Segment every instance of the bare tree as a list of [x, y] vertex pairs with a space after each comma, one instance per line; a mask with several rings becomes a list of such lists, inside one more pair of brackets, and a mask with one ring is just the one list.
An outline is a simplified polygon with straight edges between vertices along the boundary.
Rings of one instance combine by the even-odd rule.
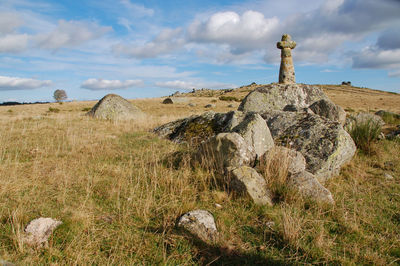
[[58, 102], [62, 102], [62, 101], [67, 99], [67, 95], [65, 91], [66, 90], [62, 90], [56, 89], [58, 90], [55, 90], [53, 95], [54, 99]]

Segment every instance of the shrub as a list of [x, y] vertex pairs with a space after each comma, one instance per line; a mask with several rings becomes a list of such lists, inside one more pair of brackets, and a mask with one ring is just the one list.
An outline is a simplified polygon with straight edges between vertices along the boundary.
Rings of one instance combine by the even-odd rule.
[[61, 109], [55, 108], [49, 107], [48, 113], [49, 112], [58, 113], [60, 110]]
[[86, 107], [84, 108], [80, 111], [87, 112], [89, 111], [93, 108], [90, 107]]
[[219, 100], [224, 101], [233, 101], [240, 102], [240, 99], [237, 98], [232, 96], [221, 96], [220, 95]]
[[388, 112], [384, 112], [381, 117], [384, 121], [386, 124], [390, 124], [395, 125], [393, 124], [398, 124], [400, 123], [400, 119], [399, 119], [398, 115], [397, 115], [393, 113]]
[[372, 119], [361, 121], [354, 121], [350, 127], [349, 132], [355, 143], [358, 149], [370, 155], [374, 152], [374, 144], [378, 139], [381, 132], [381, 127], [378, 122], [372, 120]]

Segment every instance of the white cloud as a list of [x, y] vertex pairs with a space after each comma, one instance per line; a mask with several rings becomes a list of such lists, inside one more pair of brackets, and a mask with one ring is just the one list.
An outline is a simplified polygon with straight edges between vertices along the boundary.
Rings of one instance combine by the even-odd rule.
[[100, 26], [93, 22], [79, 21], [71, 21], [59, 20], [56, 28], [52, 32], [48, 33], [40, 34], [36, 36], [37, 44], [40, 48], [49, 49], [56, 49], [64, 47], [74, 47], [86, 42], [92, 40], [99, 38], [112, 29], [111, 27], [104, 27]]
[[375, 47], [368, 47], [353, 56], [353, 68], [374, 68], [395, 69], [400, 69], [400, 49], [388, 50], [380, 50]]
[[158, 87], [165, 88], [169, 88], [181, 90], [187, 90], [195, 88], [207, 88], [216, 89], [227, 88], [231, 88], [238, 87], [234, 84], [232, 84], [220, 82], [213, 82], [193, 81], [189, 81], [175, 80], [173, 81], [157, 82], [154, 84]]
[[16, 53], [24, 51], [27, 47], [29, 38], [27, 34], [8, 34], [4, 36], [0, 36], [0, 53]]
[[110, 90], [125, 89], [133, 87], [145, 85], [144, 84], [142, 80], [128, 80], [124, 81], [116, 80], [112, 80], [98, 79], [92, 78], [87, 80], [82, 83], [81, 88], [87, 89], [90, 90]]
[[20, 26], [22, 25], [23, 21], [20, 16], [16, 13], [8, 12], [0, 12], [0, 34], [4, 34], [11, 33]]
[[154, 14], [154, 10], [149, 8], [146, 8], [144, 5], [138, 4], [133, 3], [128, 0], [120, 0], [121, 4], [130, 12], [130, 14], [136, 17], [153, 16]]
[[0, 89], [1, 91], [12, 90], [26, 90], [37, 89], [43, 87], [47, 87], [53, 84], [50, 80], [40, 80], [27, 78], [11, 77], [4, 76], [0, 76]]
[[265, 18], [263, 14], [256, 11], [246, 11], [241, 16], [235, 12], [230, 11], [228, 12], [219, 12], [214, 14], [208, 19], [204, 21], [195, 20], [188, 28], [188, 37], [190, 41], [223, 44], [228, 44], [233, 52], [238, 54], [257, 49], [265, 48], [265, 44], [275, 33], [279, 25], [279, 21], [277, 17]]
[[182, 29], [178, 28], [176, 29], [165, 29], [152, 41], [139, 45], [131, 44], [127, 45], [121, 43], [113, 46], [112, 49], [115, 54], [120, 55], [124, 55], [129, 57], [140, 58], [140, 59], [147, 58], [152, 58], [156, 57], [160, 55], [169, 53], [182, 47], [186, 43], [182, 35]]

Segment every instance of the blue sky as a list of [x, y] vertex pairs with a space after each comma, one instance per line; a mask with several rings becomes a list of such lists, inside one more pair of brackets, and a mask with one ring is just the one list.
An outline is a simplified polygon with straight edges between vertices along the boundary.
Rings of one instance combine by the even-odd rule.
[[127, 98], [152, 97], [164, 96], [176, 91], [186, 91], [195, 88], [232, 88], [252, 83], [267, 84], [278, 80], [280, 52], [275, 46], [282, 34], [289, 33], [298, 45], [293, 51], [297, 82], [312, 84], [338, 84], [344, 81], [351, 81], [352, 85], [390, 91], [400, 92], [400, 0], [280, 0], [219, 1], [171, 0], [156, 1], [114, 0], [47, 1], [37, 0], [0, 0], [0, 101], [50, 101], [55, 89], [64, 89], [71, 100], [98, 99], [109, 93], [115, 93]]

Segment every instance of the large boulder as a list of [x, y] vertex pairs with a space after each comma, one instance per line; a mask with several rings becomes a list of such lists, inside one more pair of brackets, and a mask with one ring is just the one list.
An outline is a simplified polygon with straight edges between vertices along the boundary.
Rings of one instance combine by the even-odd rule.
[[[262, 157], [267, 151], [274, 147], [274, 142], [269, 129], [265, 121], [258, 113], [251, 112], [246, 114], [246, 115], [240, 123], [232, 129], [233, 132], [237, 132], [244, 138], [249, 145], [253, 147], [255, 151], [258, 158]], [[233, 118], [236, 116], [234, 115], [240, 112], [234, 112]]]
[[330, 204], [334, 204], [334, 200], [330, 191], [320, 184], [316, 178], [310, 172], [305, 171], [294, 174], [288, 176], [288, 185], [297, 191], [304, 196], [308, 197], [317, 202]]
[[322, 99], [320, 100], [315, 102], [309, 106], [309, 109], [313, 111], [314, 113], [323, 117], [325, 117], [331, 120], [337, 121], [343, 125], [345, 124], [346, 120], [346, 113], [343, 108], [335, 104], [331, 101], [327, 99]]
[[229, 173], [231, 177], [230, 187], [232, 189], [240, 194], [245, 194], [249, 195], [256, 204], [261, 205], [272, 205], [272, 192], [268, 191], [266, 182], [264, 178], [253, 168], [246, 166], [240, 166], [242, 167], [230, 169]]
[[87, 115], [95, 118], [111, 120], [113, 121], [120, 120], [126, 120], [142, 118], [146, 115], [141, 111], [141, 110], [120, 96], [115, 94], [108, 94], [101, 99], [87, 114]]
[[253, 147], [248, 145], [248, 143], [238, 133], [232, 132], [234, 133], [220, 133], [217, 135], [204, 142], [200, 144], [199, 150], [196, 156], [195, 156], [200, 163], [205, 166], [209, 166], [215, 169], [221, 173], [225, 172], [227, 168], [231, 167], [235, 168], [240, 167], [244, 165], [252, 165], [256, 159], [256, 155]]
[[345, 163], [351, 160], [356, 151], [356, 147], [351, 137], [338, 122], [330, 120], [314, 114], [293, 112], [275, 111], [266, 111], [261, 116], [266, 120], [276, 145], [288, 146], [302, 153], [305, 158], [307, 163], [306, 170], [315, 175], [318, 180], [322, 183], [334, 175], [338, 174], [341, 166]]
[[281, 146], [275, 146], [274, 148], [269, 151], [268, 152], [265, 157], [265, 161], [271, 160], [271, 159], [275, 158], [279, 158], [280, 163], [281, 167], [287, 167], [287, 170], [288, 174], [294, 174], [300, 172], [305, 171], [306, 167], [306, 161], [303, 155], [299, 152], [298, 151]]
[[218, 237], [218, 233], [213, 215], [209, 212], [205, 210], [193, 210], [181, 216], [178, 221], [177, 226], [186, 230], [200, 239], [206, 242], [215, 242]]
[[239, 106], [238, 110], [246, 112], [252, 111], [255, 112], [263, 112], [269, 110], [283, 110], [286, 106], [291, 105], [300, 108], [305, 108], [313, 103], [322, 99], [328, 99], [326, 95], [319, 87], [305, 84], [280, 84], [274, 83], [268, 85], [262, 86], [249, 93], [243, 100]]

